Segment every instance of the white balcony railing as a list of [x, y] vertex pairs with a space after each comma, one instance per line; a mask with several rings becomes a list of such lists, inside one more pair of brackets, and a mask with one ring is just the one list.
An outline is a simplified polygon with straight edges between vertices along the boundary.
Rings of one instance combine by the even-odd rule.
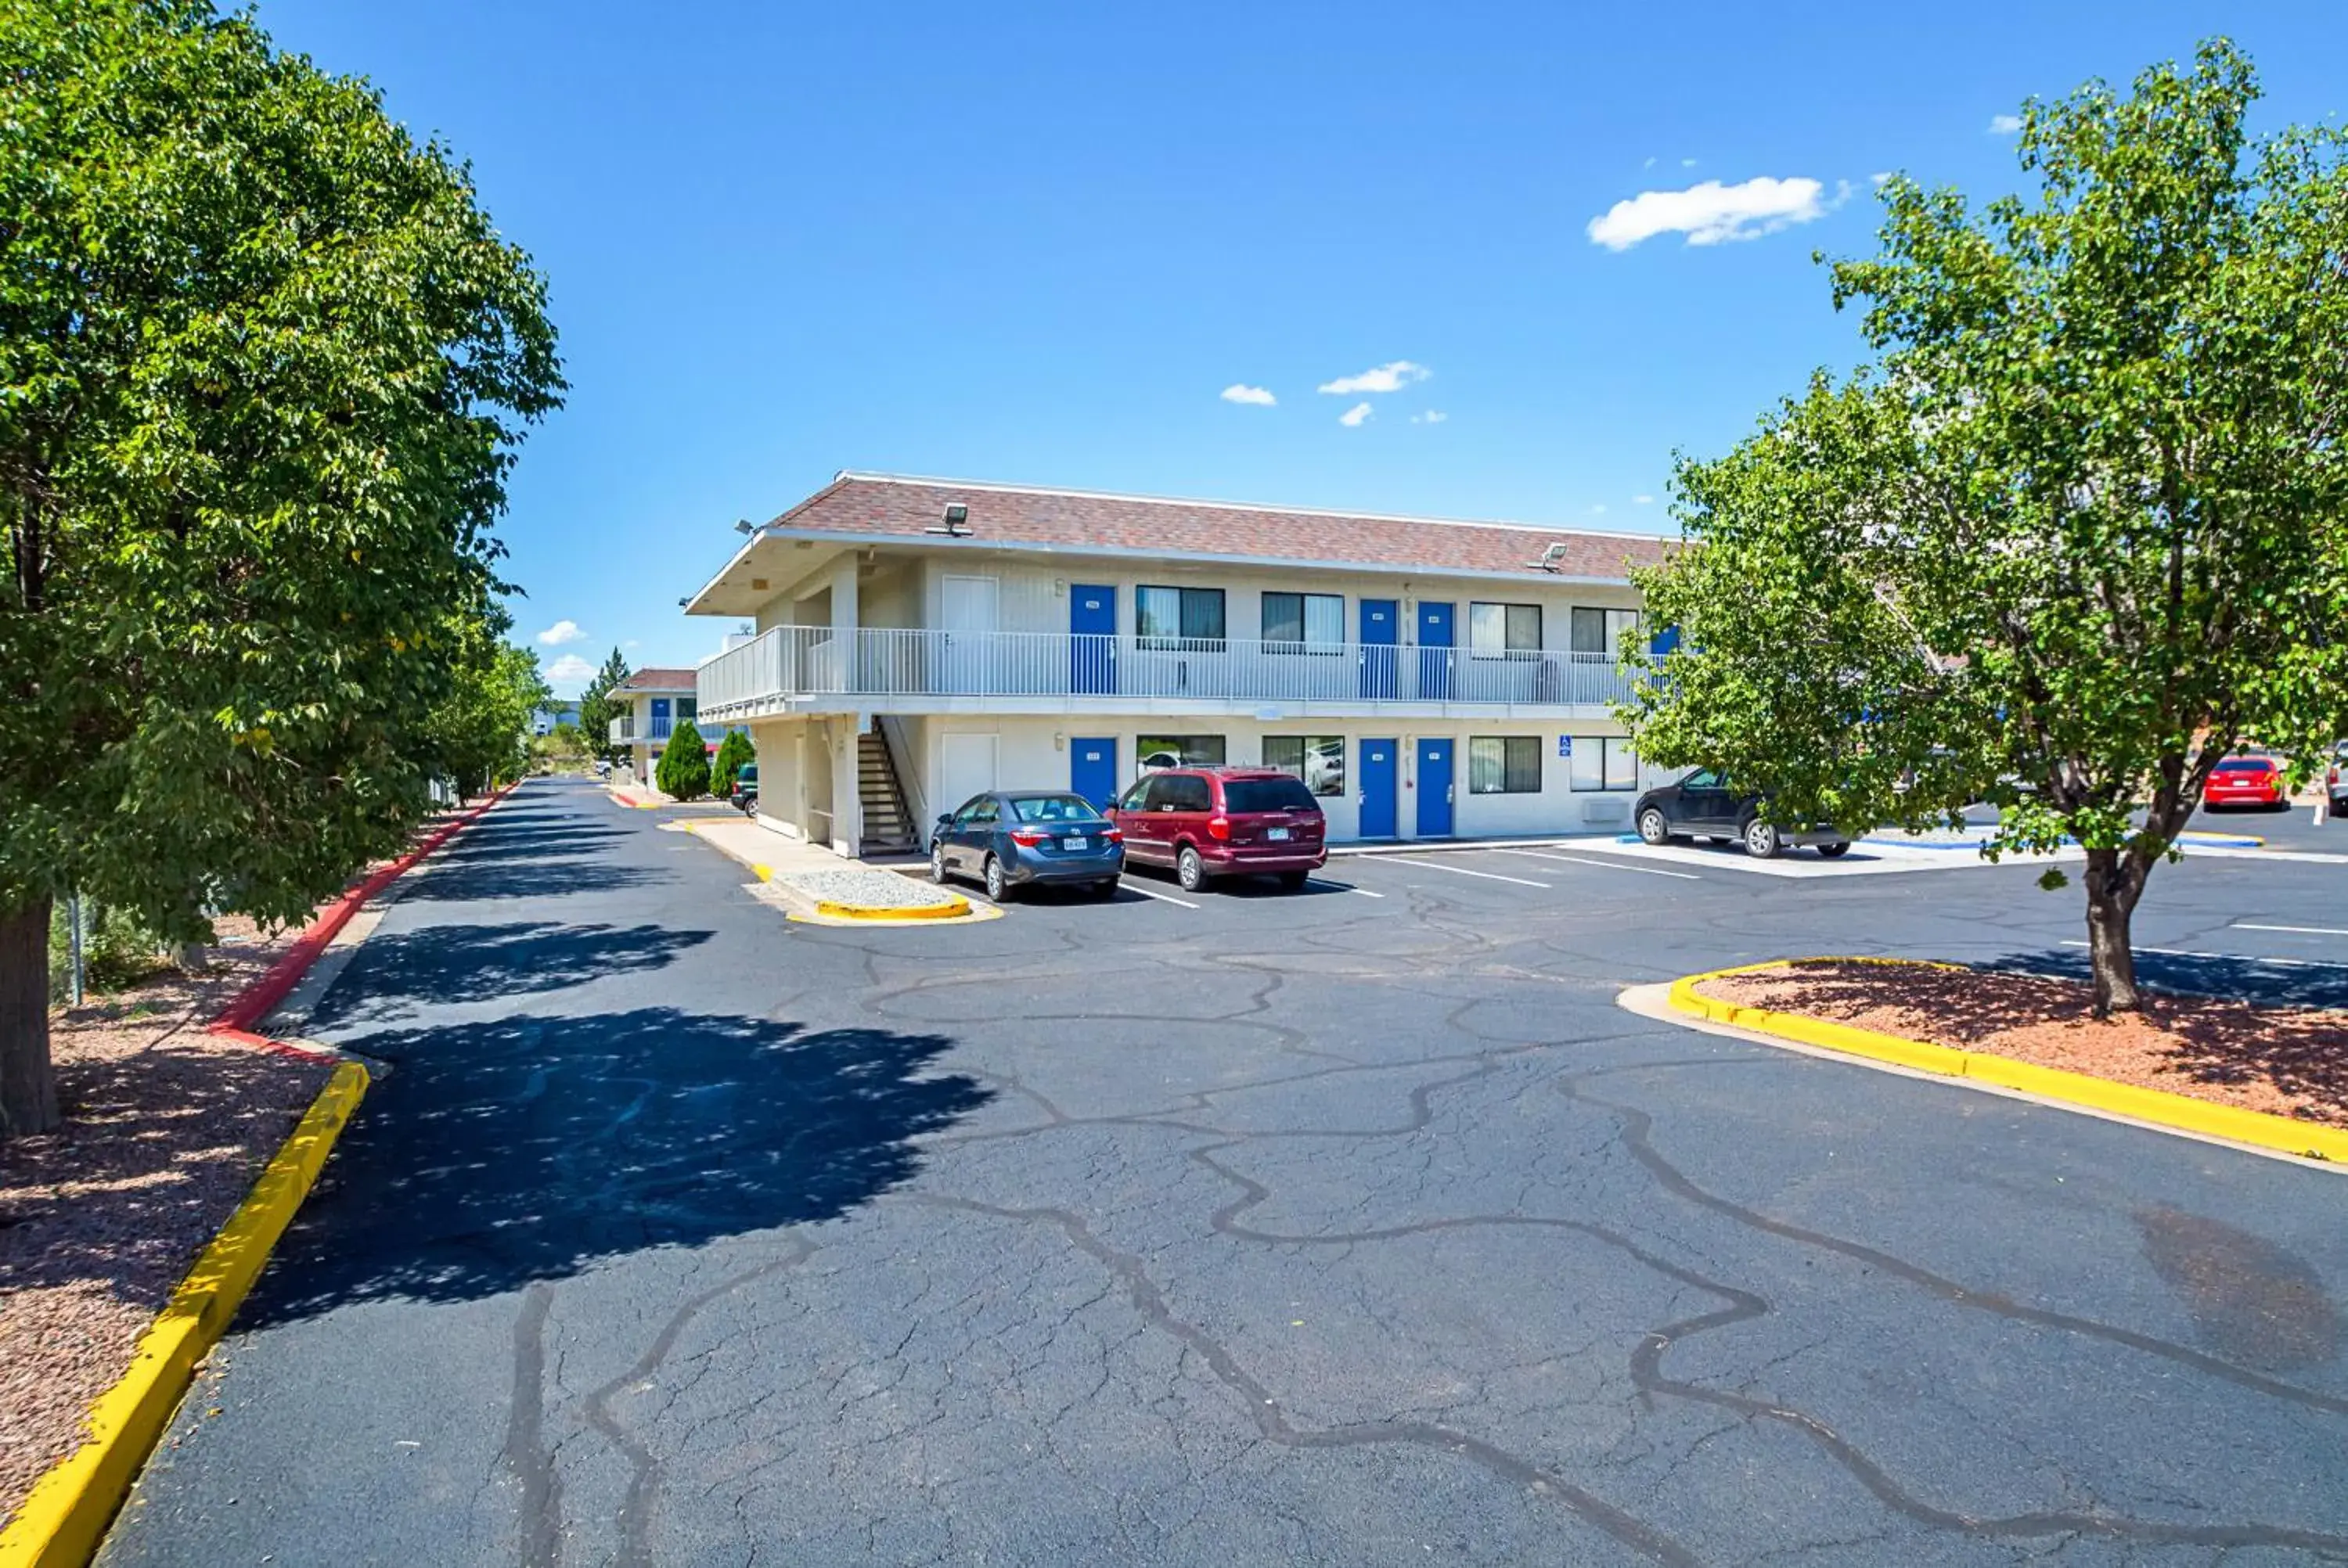
[[1570, 707], [1603, 705], [1625, 694], [1628, 683], [1611, 656], [1544, 651], [1484, 657], [1458, 649], [1357, 643], [1323, 644], [1076, 634], [880, 629], [777, 628], [700, 666], [697, 707], [716, 718], [788, 698], [831, 695], [864, 698], [958, 696], [1030, 697], [1117, 697], [1272, 702], [1457, 702]]
[[631, 715], [613, 716], [609, 722], [608, 737], [610, 743], [616, 744], [629, 743], [633, 738], [633, 723]]

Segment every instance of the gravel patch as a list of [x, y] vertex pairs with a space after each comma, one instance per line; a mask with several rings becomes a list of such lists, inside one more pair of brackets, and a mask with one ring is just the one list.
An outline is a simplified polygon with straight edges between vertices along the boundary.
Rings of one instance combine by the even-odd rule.
[[868, 907], [920, 908], [949, 907], [963, 900], [961, 896], [944, 888], [890, 871], [863, 868], [845, 868], [838, 870], [798, 871], [779, 874], [777, 879], [812, 898]]
[[2065, 979], [1906, 965], [1856, 965], [1830, 961], [1782, 967], [1700, 982], [1698, 993], [1737, 1004], [1846, 1023], [1900, 1037], [1985, 1053], [2240, 1108], [2348, 1127], [2348, 1011], [2258, 1006], [2230, 999], [2160, 996], [2142, 1014], [2096, 1020], [2088, 985]]

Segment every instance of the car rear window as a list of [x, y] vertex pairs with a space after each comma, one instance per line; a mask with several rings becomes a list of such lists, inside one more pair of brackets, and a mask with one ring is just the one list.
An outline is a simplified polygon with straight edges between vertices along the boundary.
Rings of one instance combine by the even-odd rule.
[[1045, 796], [1015, 797], [1012, 804], [1019, 820], [1029, 823], [1054, 823], [1093, 820], [1097, 815], [1088, 802], [1073, 794]]
[[2238, 758], [2222, 761], [2217, 766], [2216, 771], [2221, 773], [2263, 773], [2274, 766], [2271, 760], [2262, 758]]
[[1235, 814], [1292, 811], [1318, 812], [1319, 806], [1308, 787], [1301, 780], [1284, 776], [1262, 779], [1226, 779], [1223, 787], [1227, 810]]

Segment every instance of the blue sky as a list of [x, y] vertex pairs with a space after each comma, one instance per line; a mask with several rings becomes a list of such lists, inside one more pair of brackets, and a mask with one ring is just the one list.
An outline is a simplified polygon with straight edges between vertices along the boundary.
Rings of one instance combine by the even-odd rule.
[[[259, 0], [263, 26], [330, 70], [371, 77], [393, 115], [470, 159], [488, 210], [548, 273], [572, 395], [524, 450], [506, 524], [519, 630], [546, 657], [692, 664], [727, 630], [675, 609], [731, 552], [736, 518], [767, 518], [847, 467], [1435, 515], [1664, 531], [1672, 452], [1717, 453], [1817, 364], [1849, 364], [1859, 346], [1812, 258], [1871, 249], [1870, 176], [1891, 169], [1983, 197], [2018, 178], [1995, 117], [2099, 75], [2119, 81], [2222, 30], [2251, 50], [2267, 88], [2266, 126], [2348, 110], [2348, 36], [2334, 0], [2306, 3], [1574, 6], [1552, 5], [617, 5], [582, 0]], [[1319, 391], [1395, 364], [1394, 390]], [[1682, 229], [1707, 219], [1752, 236], [1694, 244]], [[1268, 391], [1273, 404], [1225, 400], [1232, 386]]]

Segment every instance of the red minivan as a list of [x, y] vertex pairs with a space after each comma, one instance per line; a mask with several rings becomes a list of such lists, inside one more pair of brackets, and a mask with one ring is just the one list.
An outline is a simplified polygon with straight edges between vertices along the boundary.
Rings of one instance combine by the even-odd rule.
[[1128, 861], [1172, 868], [1184, 890], [1197, 891], [1220, 876], [1272, 875], [1291, 890], [1302, 889], [1310, 874], [1326, 863], [1325, 818], [1311, 791], [1292, 774], [1270, 769], [1180, 767], [1152, 774], [1128, 789], [1109, 812], [1110, 820], [1123, 832]]

